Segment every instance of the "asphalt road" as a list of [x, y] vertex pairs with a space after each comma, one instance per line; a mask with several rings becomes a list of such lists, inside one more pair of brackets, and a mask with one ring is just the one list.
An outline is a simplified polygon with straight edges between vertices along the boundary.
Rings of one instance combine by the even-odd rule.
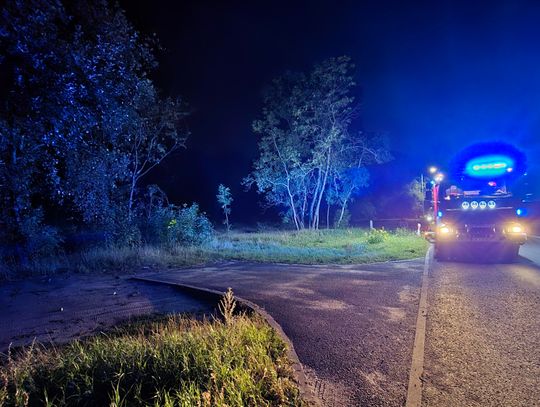
[[171, 287], [157, 286], [135, 281], [129, 278], [104, 275], [61, 275], [49, 278], [38, 278], [0, 283], [0, 352], [5, 352], [10, 344], [14, 346], [27, 345], [35, 339], [41, 342], [58, 344], [89, 335], [111, 327], [120, 322], [134, 317], [156, 313], [194, 313], [198, 315], [209, 314], [214, 311], [214, 305], [191, 296]]
[[304, 266], [232, 263], [212, 267], [162, 272], [151, 276], [164, 281], [185, 283], [224, 291], [231, 286], [237, 295], [252, 301], [266, 309], [282, 327], [293, 343], [300, 360], [307, 369], [309, 380], [326, 406], [403, 406], [405, 402], [419, 296], [424, 259], [419, 260], [354, 266]]
[[531, 239], [520, 251], [521, 257], [516, 264], [435, 263], [430, 275], [428, 297], [429, 306], [427, 323], [423, 402], [423, 407], [476, 407], [482, 406], [527, 407], [540, 406], [540, 239]]

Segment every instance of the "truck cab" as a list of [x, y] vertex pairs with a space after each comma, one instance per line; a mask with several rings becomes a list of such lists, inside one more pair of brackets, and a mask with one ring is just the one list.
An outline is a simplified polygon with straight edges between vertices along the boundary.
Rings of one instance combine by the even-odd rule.
[[[433, 182], [426, 195], [426, 206], [429, 206], [430, 218], [433, 219], [430, 236], [435, 245], [435, 256], [439, 261], [455, 258], [465, 258], [474, 260], [510, 262], [517, 258], [520, 246], [526, 242], [527, 238], [523, 217], [527, 210], [517, 186], [524, 175], [524, 165], [517, 165], [522, 158], [516, 150], [509, 146], [503, 146], [495, 144], [498, 154], [488, 152], [493, 145], [476, 146], [470, 151], [466, 151], [464, 157], [454, 167], [454, 172], [449, 174], [448, 180]], [[507, 154], [500, 153], [502, 148]]]
[[[518, 256], [519, 248], [527, 239], [527, 234], [519, 216], [521, 201], [505, 190], [489, 191], [478, 189], [468, 190], [459, 188], [457, 193], [445, 193], [440, 201], [435, 232], [435, 257], [442, 260], [462, 255], [472, 255], [478, 258], [487, 256], [493, 260], [511, 261]], [[446, 192], [457, 190], [453, 184]]]

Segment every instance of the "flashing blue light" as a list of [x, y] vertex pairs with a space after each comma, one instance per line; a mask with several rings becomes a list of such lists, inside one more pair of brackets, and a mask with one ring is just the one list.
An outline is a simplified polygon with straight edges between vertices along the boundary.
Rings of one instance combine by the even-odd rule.
[[474, 158], [468, 161], [465, 167], [465, 172], [472, 177], [487, 178], [500, 176], [513, 171], [515, 162], [511, 157], [504, 155], [486, 155]]
[[524, 208], [518, 208], [516, 211], [516, 215], [519, 217], [523, 217], [527, 215], [527, 210]]
[[438, 214], [439, 219], [441, 217], [443, 217], [443, 212], [442, 211], [438, 211], [437, 216]]

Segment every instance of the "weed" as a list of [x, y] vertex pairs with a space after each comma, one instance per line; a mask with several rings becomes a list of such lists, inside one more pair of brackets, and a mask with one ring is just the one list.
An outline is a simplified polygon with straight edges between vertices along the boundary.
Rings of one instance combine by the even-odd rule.
[[75, 341], [62, 348], [46, 348], [36, 344], [13, 355], [11, 351], [4, 357], [0, 373], [0, 404], [7, 407], [31, 405], [80, 406], [84, 405], [105, 406], [294, 406], [303, 405], [293, 378], [290, 361], [286, 358], [286, 346], [273, 329], [258, 316], [237, 315], [232, 319], [234, 297], [230, 290], [222, 302], [226, 321], [197, 321], [177, 316], [125, 326], [107, 334], [102, 334], [84, 341]]
[[366, 241], [370, 244], [376, 244], [385, 242], [388, 238], [389, 237], [389, 233], [383, 229], [373, 229], [368, 233]]

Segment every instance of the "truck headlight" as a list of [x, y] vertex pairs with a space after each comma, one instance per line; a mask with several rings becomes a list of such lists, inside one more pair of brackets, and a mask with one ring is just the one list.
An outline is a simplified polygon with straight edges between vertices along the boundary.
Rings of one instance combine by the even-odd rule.
[[511, 233], [523, 233], [523, 228], [519, 225], [515, 225], [511, 227], [510, 230]]
[[438, 229], [438, 234], [442, 237], [449, 237], [453, 236], [455, 232], [451, 225], [445, 224], [441, 224]]
[[515, 223], [517, 224], [512, 224], [507, 226], [506, 228], [506, 232], [510, 234], [520, 234], [525, 233], [525, 230], [523, 226], [519, 224]]

